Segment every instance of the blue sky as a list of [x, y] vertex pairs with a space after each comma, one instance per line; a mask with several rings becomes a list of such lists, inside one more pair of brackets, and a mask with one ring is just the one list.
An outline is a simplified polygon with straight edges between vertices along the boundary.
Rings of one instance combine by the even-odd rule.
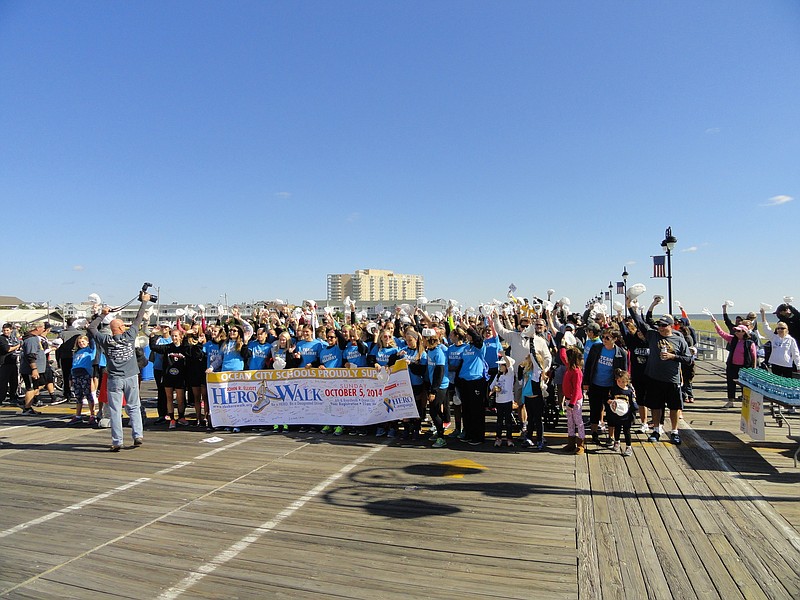
[[454, 298], [469, 306], [504, 295], [513, 281], [522, 296], [543, 295], [549, 287], [579, 304], [618, 280], [624, 267], [651, 292], [666, 293], [666, 281], [652, 279], [651, 255], [658, 254], [667, 225], [678, 239], [673, 262], [673, 294], [691, 313], [732, 299], [743, 310], [793, 294], [800, 301], [797, 230], [800, 195], [800, 3], [792, 1], [617, 2], [327, 1], [271, 2], [44, 2], [0, 1], [0, 205], [10, 246], [3, 253], [4, 293], [30, 300], [81, 301], [94, 291], [111, 303], [126, 301], [146, 279], [160, 287], [163, 301], [214, 303], [223, 293], [231, 300], [325, 298], [327, 274], [375, 267], [425, 275], [427, 297]]

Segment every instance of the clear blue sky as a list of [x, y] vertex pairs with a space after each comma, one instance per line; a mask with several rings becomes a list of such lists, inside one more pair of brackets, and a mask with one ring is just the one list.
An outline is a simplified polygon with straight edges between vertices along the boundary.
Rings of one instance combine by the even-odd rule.
[[0, 0], [0, 204], [5, 227], [2, 293], [30, 300], [81, 301], [94, 291], [111, 303], [128, 300], [145, 279], [159, 286], [164, 302], [215, 302], [226, 293], [230, 302], [280, 297], [293, 302], [326, 297], [326, 274], [378, 267], [426, 277], [426, 297], [454, 298], [469, 306], [504, 295], [512, 281], [522, 296], [542, 295], [551, 287], [577, 305], [619, 279], [623, 266], [651, 292], [666, 293], [666, 281], [649, 278], [667, 225], [676, 236], [673, 295], [692, 313], [733, 299], [737, 311], [799, 295], [798, 226], [800, 214], [800, 3], [793, 1], [692, 0], [663, 2], [511, 1], [56, 2]]

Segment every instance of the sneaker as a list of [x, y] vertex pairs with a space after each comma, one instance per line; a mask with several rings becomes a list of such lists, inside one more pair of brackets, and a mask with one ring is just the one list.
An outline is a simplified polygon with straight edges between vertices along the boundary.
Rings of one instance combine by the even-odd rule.
[[722, 407], [725, 408], [733, 408], [734, 406], [734, 402], [731, 400], [730, 400]]
[[494, 443], [494, 447], [501, 447], [502, 445], [502, 439], [500, 438], [496, 438]]
[[528, 438], [524, 438], [522, 442], [522, 447], [525, 448], [532, 448], [536, 446], [536, 445], [532, 440]]
[[285, 424], [282, 427], [282, 432], [287, 433], [289, 430], [289, 426]]
[[451, 423], [449, 422], [444, 422], [443, 425], [443, 429], [446, 430], [450, 428]]
[[305, 433], [309, 431], [309, 427], [305, 425], [301, 425], [298, 430], [298, 432], [303, 433]]
[[51, 401], [51, 405], [57, 405], [65, 403], [66, 403], [70, 400], [67, 398], [62, 397], [60, 398], [55, 398]]
[[142, 446], [143, 442], [143, 438], [141, 437], [135, 437], [133, 443], [134, 447], [138, 447]]
[[429, 441], [435, 441], [440, 438], [440, 437], [436, 431], [434, 430], [433, 429], [429, 438]]
[[385, 436], [387, 432], [386, 431], [384, 428], [380, 427], [379, 426], [376, 430], [375, 436], [377, 437], [381, 437]]
[[624, 457], [628, 457], [632, 456], [632, 448], [633, 447], [627, 446], [622, 454], [623, 454]]
[[447, 445], [445, 439], [441, 437], [438, 437], [435, 441], [432, 446], [434, 448], [441, 448], [446, 446]]
[[390, 428], [387, 433], [387, 438], [395, 438], [396, 436], [396, 429], [392, 428]]
[[657, 430], [659, 435], [660, 436], [666, 435], [664, 430], [663, 425], [659, 425]]
[[658, 442], [660, 437], [658, 430], [654, 430], [649, 436], [647, 441], [652, 442]]
[[515, 445], [512, 439], [507, 439], [506, 441], [506, 445], [509, 447], [515, 447]]
[[82, 417], [77, 415], [74, 415], [67, 424], [69, 426], [77, 425], [82, 423]]
[[176, 428], [176, 422], [174, 419], [170, 419], [169, 422], [168, 429], [171, 430], [177, 429]]
[[177, 424], [180, 426], [187, 426], [188, 424], [188, 420], [186, 419], [187, 418], [181, 417], [177, 420]]
[[788, 414], [793, 414], [791, 415], [797, 414], [797, 408], [793, 406], [790, 406], [788, 410]]
[[88, 425], [91, 427], [96, 427], [97, 425], [97, 420], [95, 416], [90, 416], [89, 420], [88, 421]]
[[359, 432], [356, 428], [352, 428], [346, 433], [351, 436], [355, 436], [359, 434]]
[[241, 432], [241, 428], [239, 427], [233, 427], [231, 431], [233, 433], [239, 433]]
[[602, 422], [598, 425], [600, 433], [601, 432], [606, 432], [607, 430], [607, 424], [604, 422]]
[[109, 448], [109, 452], [118, 452], [121, 450], [121, 446], [117, 445], [113, 445]]
[[468, 440], [468, 442], [467, 443], [472, 446], [477, 446], [482, 444], [484, 442], [477, 440]]
[[321, 433], [326, 434], [328, 434], [332, 432], [333, 431], [333, 427], [326, 425], [321, 429]]
[[206, 432], [208, 433], [212, 433], [216, 430], [215, 429], [211, 424], [208, 424], [206, 428]]
[[647, 423], [642, 423], [640, 429], [640, 433], [645, 434], [651, 433], [650, 432], [650, 428]]
[[620, 443], [619, 441], [615, 441], [613, 445], [613, 451], [615, 452], [619, 452], [620, 450]]
[[670, 435], [670, 439], [672, 443], [676, 445], [680, 445], [681, 443], [681, 439], [678, 430], [674, 430]]
[[281, 426], [276, 424], [276, 425], [273, 426], [273, 432], [276, 433], [280, 432], [280, 428]]
[[335, 436], [341, 436], [344, 432], [344, 427], [342, 426], [336, 426], [333, 432]]
[[540, 440], [537, 444], [536, 442], [536, 449], [540, 451], [544, 450], [545, 445], [545, 441], [544, 440]]
[[466, 433], [462, 430], [456, 435], [457, 439], [462, 440], [466, 440]]
[[29, 408], [23, 408], [22, 412], [21, 414], [25, 416], [36, 416], [41, 415], [41, 412], [37, 411], [33, 408], [31, 407], [27, 407]]

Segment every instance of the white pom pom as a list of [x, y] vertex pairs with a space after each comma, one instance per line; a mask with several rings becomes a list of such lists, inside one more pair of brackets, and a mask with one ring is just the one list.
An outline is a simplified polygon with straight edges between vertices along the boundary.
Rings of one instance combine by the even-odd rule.
[[644, 284], [638, 283], [629, 287], [627, 291], [627, 298], [632, 300], [636, 298], [645, 292], [646, 288]]
[[428, 304], [428, 300], [426, 297], [422, 296], [417, 298], [416, 302], [417, 306], [420, 306]]
[[704, 307], [701, 312], [706, 315], [709, 316], [713, 316], [713, 313], [706, 307]]
[[619, 301], [614, 301], [613, 304], [614, 310], [618, 312], [622, 312], [624, 309], [624, 305]]
[[773, 310], [773, 306], [771, 304], [765, 303], [761, 303], [760, 306], [761, 309], [765, 311], [771, 311]]
[[788, 295], [783, 297], [783, 299], [786, 304], [791, 304], [793, 301], [793, 297]]
[[652, 298], [659, 304], [664, 303], [664, 299], [663, 296], [657, 294]]
[[204, 305], [200, 304], [197, 305], [197, 310], [202, 314], [204, 314], [206, 309]]
[[88, 300], [94, 304], [102, 304], [102, 302], [101, 298], [98, 294], [94, 293], [93, 293], [88, 296]]
[[553, 289], [548, 289], [547, 291], [547, 295], [550, 296], [554, 295], [555, 294], [555, 290]]
[[730, 300], [726, 300], [725, 303], [726, 307], [731, 308], [735, 307], [734, 306], [734, 302]]
[[323, 308], [323, 312], [327, 315], [329, 315], [333, 314], [333, 308], [329, 306], [326, 306]]
[[562, 306], [569, 307], [571, 303], [569, 298], [567, 297], [562, 297], [559, 301], [559, 302]]
[[183, 308], [177, 308], [175, 312], [176, 316], [181, 317], [185, 315], [186, 313], [185, 309]]

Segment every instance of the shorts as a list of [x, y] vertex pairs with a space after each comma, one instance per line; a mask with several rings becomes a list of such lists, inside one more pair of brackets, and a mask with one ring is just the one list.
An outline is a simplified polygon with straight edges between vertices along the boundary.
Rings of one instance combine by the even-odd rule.
[[646, 405], [649, 409], [662, 410], [665, 406], [671, 410], [680, 410], [683, 408], [680, 384], [671, 382], [663, 382], [650, 379], [647, 384]]
[[37, 390], [45, 385], [45, 381], [41, 374], [37, 377], [33, 378], [31, 374], [22, 374], [22, 378], [25, 386], [26, 391], [30, 391]]

